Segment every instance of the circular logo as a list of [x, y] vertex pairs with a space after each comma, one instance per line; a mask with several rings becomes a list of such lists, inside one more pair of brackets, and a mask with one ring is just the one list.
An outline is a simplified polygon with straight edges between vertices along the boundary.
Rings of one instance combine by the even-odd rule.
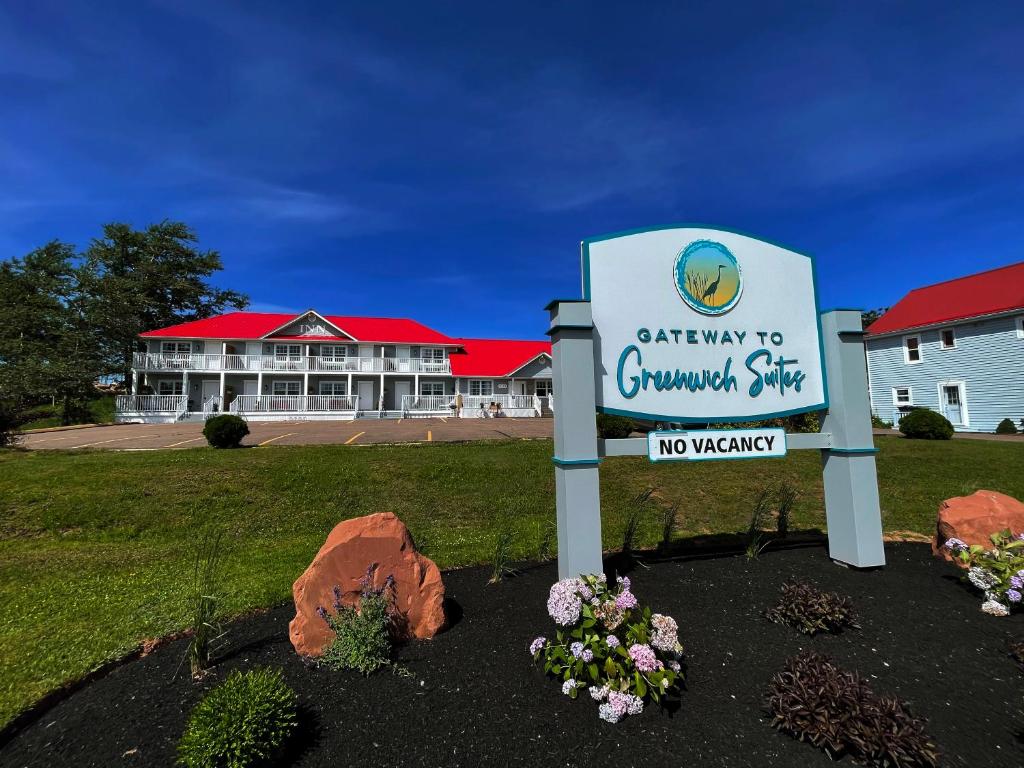
[[698, 240], [689, 244], [677, 255], [673, 269], [675, 286], [682, 299], [697, 312], [711, 316], [724, 314], [733, 308], [739, 300], [742, 289], [742, 277], [738, 262], [728, 248], [719, 242], [708, 240]]

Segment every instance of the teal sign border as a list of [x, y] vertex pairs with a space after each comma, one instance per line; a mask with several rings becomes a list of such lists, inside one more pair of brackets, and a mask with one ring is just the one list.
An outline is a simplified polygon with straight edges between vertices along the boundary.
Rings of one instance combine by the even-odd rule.
[[824, 410], [829, 407], [827, 376], [826, 370], [816, 265], [813, 256], [784, 245], [734, 229], [694, 223], [679, 223], [617, 232], [585, 239], [581, 243], [582, 275], [582, 296], [584, 301], [591, 302], [590, 273], [590, 244], [648, 232], [687, 228], [703, 229], [734, 234], [781, 248], [807, 258], [811, 263], [814, 309], [817, 325], [819, 348], [819, 358], [824, 398], [820, 404], [782, 411], [754, 414], [732, 417], [710, 416], [682, 416], [640, 412], [597, 406], [597, 411], [608, 414], [650, 420], [684, 423], [726, 423], [762, 420]]

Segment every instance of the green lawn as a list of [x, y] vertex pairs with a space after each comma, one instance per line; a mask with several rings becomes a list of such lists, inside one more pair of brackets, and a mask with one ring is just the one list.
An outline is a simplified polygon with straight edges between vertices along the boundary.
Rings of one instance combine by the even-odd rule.
[[[289, 599], [291, 582], [302, 572], [332, 526], [342, 519], [385, 510], [399, 514], [431, 557], [443, 568], [486, 563], [503, 520], [517, 531], [517, 557], [534, 557], [555, 513], [550, 441], [533, 442], [349, 447], [273, 447], [234, 451], [194, 450], [129, 453], [0, 452], [0, 666], [4, 671], [0, 693], [0, 725], [46, 692], [133, 648], [141, 640], [183, 628], [187, 613], [185, 602], [195, 540], [208, 524], [223, 526], [230, 542], [225, 564], [231, 591], [224, 607], [229, 614]], [[791, 528], [824, 528], [819, 454], [798, 450], [782, 460], [692, 464], [652, 464], [644, 458], [611, 459], [602, 465], [603, 533], [606, 548], [617, 547], [631, 498], [646, 487], [656, 485], [658, 504], [680, 503], [682, 536], [745, 530], [753, 499], [764, 484], [786, 478], [801, 491]], [[879, 470], [885, 529], [930, 534], [940, 500], [986, 487], [1024, 498], [1020, 445], [968, 440], [933, 443], [879, 437]], [[659, 535], [658, 517], [652, 512], [641, 527], [642, 544], [655, 544]]]

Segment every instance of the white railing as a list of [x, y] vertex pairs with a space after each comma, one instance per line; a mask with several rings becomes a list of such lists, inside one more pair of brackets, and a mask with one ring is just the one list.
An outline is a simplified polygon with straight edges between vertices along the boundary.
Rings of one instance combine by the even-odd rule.
[[489, 412], [498, 410], [495, 406], [499, 406], [502, 411], [513, 409], [535, 409], [534, 395], [512, 394], [496, 394], [494, 395], [463, 395], [463, 411], [476, 411], [482, 409]]
[[450, 372], [450, 361], [404, 357], [335, 357], [184, 353], [169, 354], [153, 353], [134, 353], [133, 362], [135, 370], [160, 371], [269, 371], [401, 373], [433, 373], [446, 374]]
[[220, 413], [222, 409], [222, 400], [221, 396], [210, 396], [203, 404], [203, 409], [202, 409], [204, 420]]
[[187, 407], [187, 398], [183, 395], [118, 395], [115, 402], [115, 408], [118, 413], [131, 412], [171, 412], [177, 414]]
[[406, 412], [432, 412], [436, 413], [443, 412], [451, 413], [454, 400], [454, 395], [402, 395], [401, 409]]
[[241, 414], [266, 413], [289, 413], [352, 411], [358, 410], [358, 396], [312, 395], [239, 395], [231, 403], [229, 412]]

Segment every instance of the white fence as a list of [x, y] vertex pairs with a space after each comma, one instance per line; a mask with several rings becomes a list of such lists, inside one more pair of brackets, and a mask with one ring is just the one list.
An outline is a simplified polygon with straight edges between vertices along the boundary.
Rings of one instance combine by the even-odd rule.
[[134, 412], [167, 412], [178, 413], [187, 407], [187, 398], [183, 395], [120, 395], [116, 397], [115, 405], [117, 413]]
[[261, 413], [296, 413], [350, 411], [354, 412], [358, 410], [358, 396], [309, 395], [239, 395], [230, 404], [230, 412], [243, 415]]
[[449, 360], [440, 360], [403, 357], [343, 357], [255, 355], [187, 353], [168, 354], [146, 353], [135, 353], [133, 360], [135, 370], [158, 371], [270, 371], [398, 373], [450, 373]]
[[444, 412], [449, 413], [453, 412], [454, 395], [402, 395], [401, 409], [406, 412], [427, 412], [440, 413]]

